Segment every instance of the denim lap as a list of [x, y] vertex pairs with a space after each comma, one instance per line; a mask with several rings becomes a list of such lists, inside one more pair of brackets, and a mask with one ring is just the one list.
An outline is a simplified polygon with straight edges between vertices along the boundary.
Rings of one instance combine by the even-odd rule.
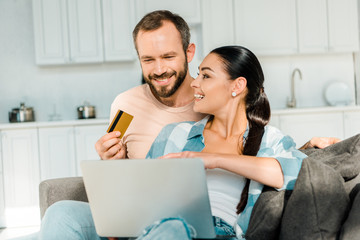
[[222, 219], [218, 217], [213, 216], [213, 222], [215, 229], [216, 235], [219, 236], [229, 236], [228, 240], [233, 240], [237, 239], [236, 236], [234, 229], [234, 228]]
[[171, 239], [186, 240], [191, 240], [191, 231], [189, 226], [183, 219], [179, 218], [167, 218], [160, 221], [156, 222], [145, 229], [143, 235], [136, 239], [139, 240], [167, 240]]

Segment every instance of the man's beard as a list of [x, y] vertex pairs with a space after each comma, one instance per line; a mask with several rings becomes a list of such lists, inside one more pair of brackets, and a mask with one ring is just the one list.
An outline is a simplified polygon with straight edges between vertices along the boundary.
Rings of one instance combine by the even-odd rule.
[[[153, 93], [162, 98], [167, 98], [171, 96], [176, 92], [183, 82], [186, 76], [188, 69], [188, 67], [187, 62], [185, 62], [183, 70], [179, 71], [178, 75], [176, 71], [166, 72], [160, 75], [152, 74], [145, 77], [144, 78], [146, 82], [147, 83], [148, 83]], [[168, 87], [170, 86], [160, 86], [160, 88], [156, 88], [152, 82], [151, 81], [151, 80], [156, 79], [161, 79], [170, 78], [173, 76], [177, 76], [173, 85], [169, 90]]]

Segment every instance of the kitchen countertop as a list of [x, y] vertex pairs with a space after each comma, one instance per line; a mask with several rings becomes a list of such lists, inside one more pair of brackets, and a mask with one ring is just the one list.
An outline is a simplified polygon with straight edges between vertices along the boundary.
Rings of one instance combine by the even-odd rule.
[[[21, 123], [0, 123], [0, 130], [11, 129], [31, 128], [46, 127], [50, 127], [73, 126], [78, 126], [95, 125], [108, 124], [110, 119], [104, 118], [99, 119], [95, 119], [82, 119], [58, 121], [27, 122]], [[329, 106], [327, 107], [297, 108], [275, 109], [271, 111], [272, 115], [293, 114], [316, 113], [334, 112], [347, 111], [360, 111], [360, 106], [353, 105], [351, 106], [337, 106], [335, 107]]]
[[314, 113], [336, 112], [343, 111], [360, 111], [360, 106], [358, 105], [353, 105], [349, 106], [329, 106], [319, 107], [299, 108], [294, 108], [276, 109], [272, 110], [271, 113], [273, 115], [292, 114]]
[[76, 126], [97, 125], [106, 124], [110, 123], [108, 118], [100, 119], [94, 118], [96, 119], [78, 119], [74, 120], [54, 121], [32, 122], [12, 123], [0, 123], [0, 130], [11, 129], [31, 128], [44, 127], [51, 127], [72, 126]]

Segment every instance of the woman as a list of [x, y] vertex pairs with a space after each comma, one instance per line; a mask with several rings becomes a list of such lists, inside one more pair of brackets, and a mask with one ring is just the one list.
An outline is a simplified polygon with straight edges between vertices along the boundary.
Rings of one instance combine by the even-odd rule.
[[[199, 75], [191, 84], [194, 90], [195, 102], [194, 111], [210, 114], [199, 122], [188, 122], [176, 123], [165, 126], [154, 142], [147, 156], [149, 158], [168, 158], [199, 157], [203, 159], [207, 174], [208, 185], [211, 207], [217, 234], [227, 235], [236, 233], [237, 238], [243, 238], [248, 226], [252, 209], [264, 185], [279, 189], [292, 189], [300, 169], [302, 162], [306, 155], [297, 150], [292, 139], [273, 127], [267, 125], [270, 119], [270, 106], [264, 90], [264, 76], [259, 62], [254, 54], [246, 48], [238, 46], [226, 46], [215, 49], [204, 59], [199, 68]], [[153, 226], [139, 239], [151, 239], [156, 235], [166, 235], [172, 228], [172, 221], [164, 221]], [[189, 233], [191, 228], [184, 222], [185, 233]]]

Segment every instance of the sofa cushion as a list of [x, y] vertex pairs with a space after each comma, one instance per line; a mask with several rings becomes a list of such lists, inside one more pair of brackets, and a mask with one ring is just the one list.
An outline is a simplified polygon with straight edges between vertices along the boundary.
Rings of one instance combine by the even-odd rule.
[[349, 214], [345, 222], [342, 227], [340, 235], [340, 240], [355, 239], [360, 239], [360, 188], [360, 184], [357, 184], [354, 188], [350, 195], [350, 197], [352, 201], [352, 206]]

